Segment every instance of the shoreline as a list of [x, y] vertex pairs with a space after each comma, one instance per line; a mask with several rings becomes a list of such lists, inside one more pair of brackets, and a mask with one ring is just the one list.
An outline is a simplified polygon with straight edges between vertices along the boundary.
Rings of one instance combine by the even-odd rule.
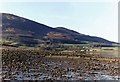
[[[83, 54], [80, 56], [65, 56], [61, 55], [61, 56], [56, 55], [55, 56], [56, 52], [55, 53], [51, 52], [43, 51], [36, 50], [38, 51], [27, 49], [28, 50], [22, 49], [3, 49], [2, 56], [2, 70], [3, 80], [7, 79], [14, 80], [22, 80], [24, 77], [24, 80], [47, 80], [45, 79], [54, 80], [72, 80], [70, 79], [77, 80], [99, 80], [115, 80], [120, 79], [119, 69], [120, 71], [120, 69], [118, 65], [120, 62], [120, 58], [102, 57], [104, 56], [94, 55], [88, 55]], [[54, 55], [52, 55], [53, 53]], [[118, 75], [118, 79], [117, 77]]]
[[101, 60], [106, 60], [107, 62], [107, 60], [111, 61], [109, 60], [118, 61], [120, 62], [120, 58], [119, 57], [107, 56], [97, 55], [91, 54], [93, 55], [89, 54], [81, 54], [83, 55], [73, 56], [62, 56], [56, 55], [46, 56], [44, 57], [53, 58], [68, 58], [77, 59], [81, 58], [90, 59], [97, 59], [103, 61]]

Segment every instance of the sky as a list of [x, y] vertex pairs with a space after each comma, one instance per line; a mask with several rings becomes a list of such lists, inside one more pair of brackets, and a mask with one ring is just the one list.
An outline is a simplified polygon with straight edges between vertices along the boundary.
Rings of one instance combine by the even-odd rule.
[[88, 35], [101, 37], [106, 39], [112, 41], [118, 42], [118, 2], [107, 1], [105, 2], [97, 2], [93, 1], [85, 2], [75, 2], [77, 1], [70, 2], [66, 1], [68, 2], [29, 2], [25, 1], [27, 2], [1, 2], [0, 5], [0, 12], [9, 13], [17, 15], [28, 19], [33, 20], [40, 23], [53, 27], [63, 27], [74, 30], [80, 33]]

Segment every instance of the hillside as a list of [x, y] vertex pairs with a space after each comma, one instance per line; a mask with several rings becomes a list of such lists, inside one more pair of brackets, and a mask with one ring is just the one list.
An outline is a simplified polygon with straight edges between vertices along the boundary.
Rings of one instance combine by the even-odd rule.
[[21, 17], [11, 14], [6, 13], [2, 13], [2, 33], [1, 35], [4, 41], [8, 41], [15, 42], [20, 44], [29, 45], [35, 45], [43, 43], [57, 43], [74, 44], [81, 44], [85, 43], [83, 44], [92, 43], [90, 42], [95, 43], [110, 44], [110, 45], [115, 42], [112, 42], [107, 40], [99, 37], [91, 36], [83, 34], [77, 32], [63, 27], [59, 27], [53, 28], [49, 26], [36, 22], [32, 20], [31, 20]]

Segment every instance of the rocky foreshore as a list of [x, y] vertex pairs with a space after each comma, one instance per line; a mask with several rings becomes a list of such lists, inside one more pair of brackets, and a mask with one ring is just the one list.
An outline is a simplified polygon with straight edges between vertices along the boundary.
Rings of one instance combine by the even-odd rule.
[[48, 53], [41, 51], [36, 52], [35, 50], [15, 49], [2, 49], [2, 79], [5, 80], [116, 80], [120, 79], [120, 76], [119, 72], [120, 68], [119, 67], [120, 60], [119, 58], [103, 57], [98, 56], [94, 56], [94, 58], [88, 56], [84, 57], [78, 56], [76, 57], [72, 56], [53, 56], [55, 55], [46, 56], [43, 54], [48, 54]]

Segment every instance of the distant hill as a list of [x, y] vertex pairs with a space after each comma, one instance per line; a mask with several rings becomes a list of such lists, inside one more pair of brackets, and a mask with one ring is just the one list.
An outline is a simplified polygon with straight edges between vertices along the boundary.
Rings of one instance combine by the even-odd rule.
[[53, 28], [49, 26], [36, 22], [32, 20], [31, 20], [21, 17], [11, 14], [6, 13], [2, 13], [2, 33], [1, 35], [4, 41], [9, 41], [13, 42], [12, 41], [20, 44], [27, 45], [34, 45], [46, 43], [56, 43], [73, 44], [81, 44], [96, 43], [107, 44], [111, 45], [111, 44], [115, 43], [99, 37], [86, 35], [63, 27], [59, 27]]

